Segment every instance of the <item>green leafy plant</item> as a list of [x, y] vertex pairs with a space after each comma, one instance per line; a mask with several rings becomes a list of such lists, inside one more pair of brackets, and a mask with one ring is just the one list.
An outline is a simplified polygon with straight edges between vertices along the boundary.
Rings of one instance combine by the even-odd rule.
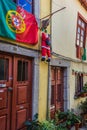
[[56, 128], [55, 124], [54, 124], [53, 120], [47, 120], [49, 121], [46, 120], [44, 121], [42, 121], [41, 124], [41, 130], [55, 130]]
[[64, 122], [62, 123], [60, 123], [60, 124], [56, 126], [56, 130], [67, 130], [66, 123]]
[[24, 123], [27, 128], [27, 130], [41, 130], [41, 124], [38, 120], [38, 116], [37, 112], [34, 116], [34, 119], [32, 121], [26, 120]]
[[82, 112], [83, 113], [87, 113], [87, 99], [86, 97], [85, 101], [81, 101], [80, 105], [79, 106], [79, 107]]
[[86, 82], [83, 87], [82, 90], [84, 93], [87, 92], [87, 82]]
[[59, 121], [60, 120], [66, 119], [67, 115], [67, 112], [61, 111], [57, 110], [59, 111], [56, 111], [55, 115], [55, 119]]
[[74, 124], [77, 123], [81, 123], [81, 117], [79, 115], [75, 115], [74, 113], [72, 120], [73, 119]]

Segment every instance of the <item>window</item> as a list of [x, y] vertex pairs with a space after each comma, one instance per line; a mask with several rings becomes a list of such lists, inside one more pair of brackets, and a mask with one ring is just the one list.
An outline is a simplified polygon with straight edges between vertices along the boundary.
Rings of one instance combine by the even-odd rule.
[[34, 13], [34, 7], [33, 9], [34, 4], [34, 0], [13, 0], [14, 2], [21, 6], [26, 10], [31, 13]]
[[79, 95], [81, 93], [83, 85], [83, 74], [79, 73], [76, 73], [75, 76], [75, 95]]
[[76, 41], [76, 57], [83, 60], [86, 60], [86, 47], [85, 49], [86, 45], [86, 34], [87, 22], [86, 24], [85, 19], [84, 21], [80, 14], [79, 13], [77, 23], [77, 28]]
[[8, 59], [4, 59], [0, 58], [0, 80], [8, 80], [8, 67], [9, 63]]
[[54, 92], [54, 86], [52, 84], [51, 89], [51, 105], [54, 105], [55, 104], [54, 97], [55, 93]]
[[28, 79], [28, 62], [19, 60], [18, 62], [17, 73], [18, 71], [17, 76], [17, 81], [27, 81]]

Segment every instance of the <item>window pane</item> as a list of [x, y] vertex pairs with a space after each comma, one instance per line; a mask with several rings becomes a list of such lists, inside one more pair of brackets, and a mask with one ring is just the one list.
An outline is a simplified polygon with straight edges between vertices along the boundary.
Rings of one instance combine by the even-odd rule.
[[8, 80], [8, 74], [9, 70], [8, 72], [9, 68], [9, 63], [8, 59], [5, 59], [5, 65], [3, 66], [5, 66], [4, 70], [5, 68], [4, 79], [7, 80]]
[[80, 33], [80, 27], [78, 27], [78, 33]]
[[81, 25], [81, 19], [79, 19], [78, 22], [79, 25]]
[[79, 40], [77, 40], [77, 45], [80, 45]]
[[21, 79], [22, 75], [22, 61], [18, 61], [17, 74], [17, 81], [21, 81], [22, 77]]
[[0, 80], [8, 80], [8, 60], [6, 59], [0, 59]]
[[17, 75], [17, 81], [24, 81], [28, 80], [28, 62], [22, 61], [19, 60], [18, 62]]
[[[76, 44], [77, 45], [78, 45], [78, 47], [84, 47], [85, 47], [86, 42], [85, 44], [86, 40], [86, 22], [82, 19], [84, 18], [78, 17], [77, 30], [77, 32], [76, 37], [77, 35], [76, 40]], [[81, 55], [79, 49], [77, 49], [77, 46], [76, 45], [76, 55], [76, 57], [80, 59], [82, 58], [82, 53]]]
[[51, 105], [54, 105], [54, 86], [52, 84], [51, 89]]
[[28, 62], [23, 62], [23, 66], [22, 75], [22, 81], [24, 81], [28, 80]]
[[75, 92], [77, 96], [81, 91], [83, 86], [83, 75], [78, 73], [78, 74], [75, 75]]
[[82, 43], [84, 39], [82, 35], [81, 38]]
[[81, 35], [85, 36], [84, 35], [84, 30], [81, 30]]
[[82, 27], [85, 28], [85, 25], [83, 21], [82, 23]]
[[80, 42], [80, 47], [83, 47], [83, 42]]
[[78, 41], [80, 38], [80, 34], [78, 34], [77, 37]]

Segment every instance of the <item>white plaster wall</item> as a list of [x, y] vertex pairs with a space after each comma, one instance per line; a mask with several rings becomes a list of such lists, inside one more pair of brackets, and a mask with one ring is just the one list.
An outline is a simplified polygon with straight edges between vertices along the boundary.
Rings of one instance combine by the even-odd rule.
[[[78, 62], [73, 62], [72, 61], [71, 66], [70, 72], [71, 70], [70, 74], [71, 72], [70, 80], [70, 84], [69, 82], [70, 88], [70, 109], [73, 109], [77, 111], [78, 109], [79, 103], [83, 100], [85, 99], [83, 98], [74, 99], [75, 91], [75, 75], [76, 74], [72, 75], [72, 69], [75, 69], [73, 70], [79, 72], [83, 73], [83, 72], [87, 73], [87, 64], [85, 63], [84, 62], [84, 66], [82, 62], [76, 63]], [[86, 83], [87, 81], [87, 75], [85, 75], [83, 79], [84, 79], [83, 82]]]
[[86, 20], [87, 18], [87, 11], [83, 8], [78, 0], [53, 0], [52, 5], [53, 9], [52, 7], [52, 12], [53, 12], [63, 7], [65, 7], [67, 8], [57, 13], [52, 16], [52, 51], [59, 54], [76, 59], [76, 49], [75, 45], [76, 35], [77, 19], [77, 15], [79, 11]]

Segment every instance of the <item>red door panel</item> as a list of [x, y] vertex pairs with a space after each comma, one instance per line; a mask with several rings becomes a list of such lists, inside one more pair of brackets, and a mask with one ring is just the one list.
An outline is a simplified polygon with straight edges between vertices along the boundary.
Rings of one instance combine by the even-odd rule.
[[13, 98], [14, 104], [12, 106], [12, 112], [14, 116], [12, 118], [12, 130], [24, 130], [25, 128], [24, 123], [27, 119], [31, 119], [32, 113], [32, 60], [30, 60], [26, 58], [19, 58], [15, 57], [14, 60], [15, 67], [14, 68], [14, 75], [15, 79], [14, 77], [13, 87], [14, 93]]
[[27, 103], [28, 97], [27, 98], [28, 92], [28, 86], [18, 86], [17, 89], [17, 103], [18, 105], [23, 103]]
[[9, 92], [9, 88], [13, 87], [12, 86], [12, 58], [8, 56], [2, 55], [0, 53], [0, 130], [10, 130], [10, 121], [11, 117], [10, 119], [11, 112], [10, 114], [11, 108], [11, 98], [12, 94], [10, 90]]
[[7, 107], [7, 97], [8, 93], [7, 92], [7, 88], [0, 88], [0, 109], [8, 108]]
[[31, 119], [32, 115], [32, 60], [28, 58], [28, 59], [24, 57], [20, 58], [19, 58], [15, 56], [8, 56], [0, 54], [0, 130], [26, 130], [26, 126], [25, 128], [24, 123], [27, 119]]
[[21, 128], [22, 126], [23, 128], [23, 125], [26, 119], [27, 115], [26, 116], [27, 112], [27, 109], [21, 109], [23, 110], [18, 110], [17, 113], [17, 130]]

